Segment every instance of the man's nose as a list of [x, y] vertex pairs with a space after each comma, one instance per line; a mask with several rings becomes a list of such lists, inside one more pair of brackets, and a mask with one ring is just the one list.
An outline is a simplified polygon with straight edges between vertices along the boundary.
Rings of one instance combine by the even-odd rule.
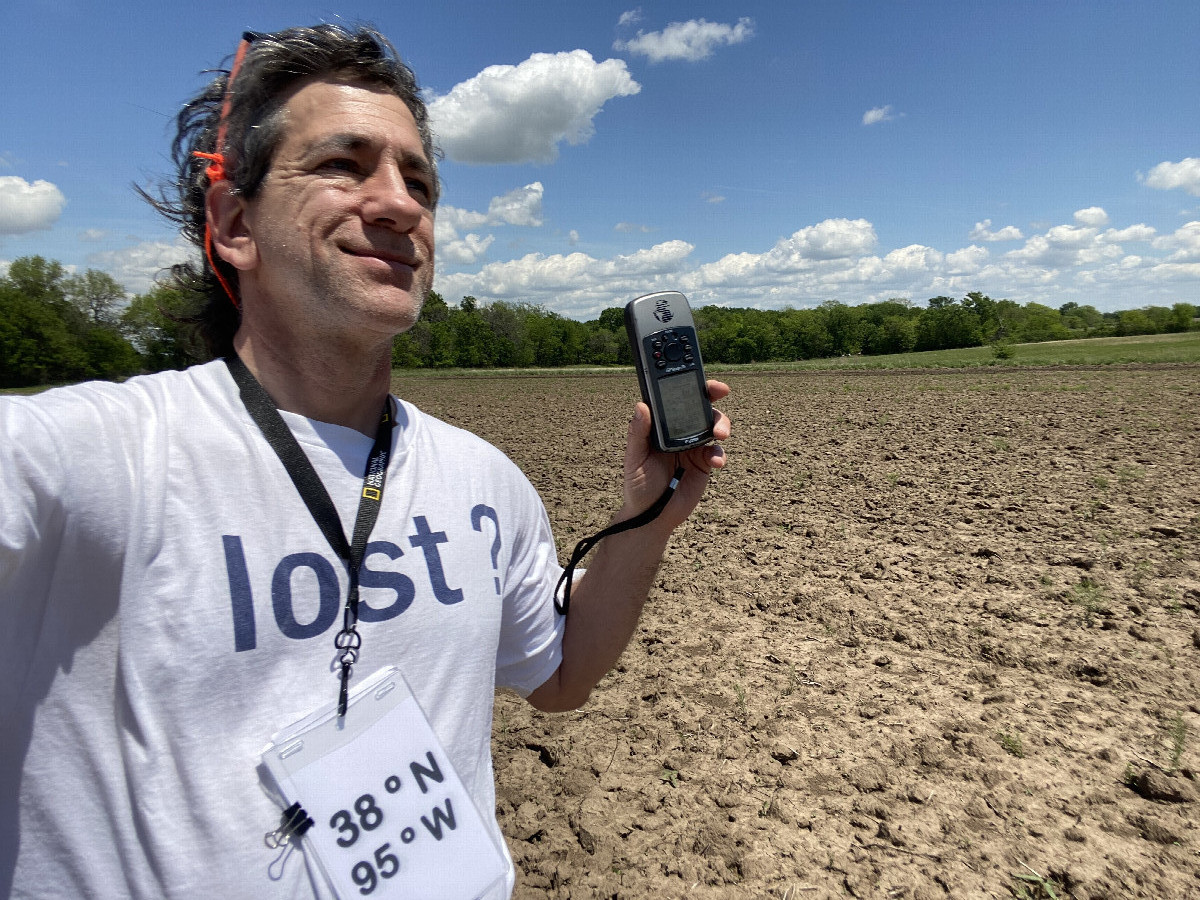
[[410, 190], [406, 176], [395, 163], [382, 163], [363, 184], [364, 194], [362, 208], [363, 217], [372, 224], [382, 225], [406, 232], [416, 226], [425, 210], [423, 204]]

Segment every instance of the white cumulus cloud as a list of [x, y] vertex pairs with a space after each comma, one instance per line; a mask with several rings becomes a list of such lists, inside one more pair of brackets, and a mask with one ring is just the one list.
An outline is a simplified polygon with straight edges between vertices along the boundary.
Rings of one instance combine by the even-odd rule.
[[468, 265], [478, 262], [495, 240], [494, 235], [481, 236], [473, 233], [469, 233], [463, 237], [437, 244], [437, 257], [440, 262], [447, 262], [460, 265]]
[[791, 237], [778, 243], [772, 253], [795, 260], [803, 259], [820, 260], [853, 257], [870, 251], [877, 244], [877, 236], [872, 224], [864, 219], [849, 220], [844, 218], [826, 220], [795, 232]]
[[88, 261], [90, 268], [108, 272], [131, 294], [144, 294], [154, 286], [157, 277], [176, 263], [185, 263], [189, 259], [198, 259], [196, 248], [180, 237], [173, 242], [161, 241], [144, 241], [129, 247], [89, 254]]
[[893, 108], [890, 104], [883, 106], [870, 109], [863, 114], [862, 123], [865, 127], [871, 125], [886, 121], [891, 121], [897, 117], [892, 113]]
[[489, 204], [488, 222], [494, 224], [505, 224], [529, 227], [538, 227], [542, 225], [542, 201], [545, 187], [539, 182], [534, 182], [492, 199]]
[[637, 94], [641, 87], [630, 75], [623, 60], [610, 59], [597, 63], [587, 51], [576, 50], [552, 54], [538, 53], [516, 66], [502, 65], [488, 67], [474, 77], [455, 86], [447, 95], [434, 97], [429, 104], [430, 117], [437, 142], [448, 157], [459, 162], [485, 164], [537, 162], [546, 163], [556, 160], [560, 142], [576, 145], [586, 142], [594, 133], [594, 118], [609, 99]]
[[991, 231], [992, 219], [987, 219], [976, 223], [968, 236], [971, 241], [995, 242], [1000, 241], [1019, 240], [1023, 238], [1023, 234], [1017, 226], [1005, 226], [995, 231]]
[[470, 295], [489, 300], [524, 301], [549, 305], [562, 315], [592, 316], [604, 308], [624, 303], [629, 298], [656, 290], [678, 289], [680, 274], [693, 245], [676, 239], [628, 254], [605, 259], [596, 258], [582, 252], [548, 255], [533, 253], [512, 260], [488, 263], [475, 273], [456, 273], [438, 277], [435, 288], [447, 298]]
[[1194, 196], [1200, 196], [1200, 158], [1189, 157], [1177, 162], [1164, 161], [1152, 168], [1144, 178], [1139, 175], [1139, 179], [1148, 187], [1164, 190], [1172, 190], [1181, 189]]
[[545, 187], [539, 182], [533, 183], [492, 198], [486, 213], [445, 205], [440, 206], [437, 212], [436, 223], [439, 229], [438, 236], [455, 233], [460, 229], [477, 228], [486, 225], [507, 225], [538, 227], [542, 225], [542, 201]]
[[849, 279], [870, 277], [862, 268], [864, 258], [868, 269], [876, 269], [882, 265], [878, 259], [866, 256], [878, 241], [872, 224], [866, 220], [829, 219], [799, 230], [789, 237], [780, 240], [764, 253], [734, 253], [697, 268], [690, 282], [696, 289], [726, 287], [760, 287], [781, 281], [806, 282], [822, 280], [834, 283]]
[[1076, 212], [1075, 217], [1076, 222], [1095, 222], [1097, 225], [1060, 225], [1049, 228], [1044, 234], [1031, 236], [1022, 248], [1006, 253], [1006, 259], [1029, 266], [1043, 267], [1052, 270], [1109, 263], [1121, 257], [1122, 249], [1100, 232], [1099, 226], [1109, 221], [1107, 214], [1100, 208], [1094, 207]]
[[1107, 229], [1100, 238], [1109, 243], [1132, 242], [1147, 242], [1153, 240], [1157, 233], [1153, 227], [1142, 224], [1136, 224], [1123, 229]]
[[1179, 228], [1171, 235], [1165, 235], [1155, 239], [1152, 245], [1155, 249], [1173, 251], [1167, 261], [1172, 263], [1185, 262], [1200, 262], [1200, 221], [1192, 221]]
[[460, 238], [459, 231], [487, 226], [508, 225], [539, 228], [543, 223], [542, 212], [543, 185], [538, 181], [491, 199], [487, 213], [463, 209], [445, 204], [439, 207], [435, 220], [435, 244], [439, 261], [468, 266], [480, 261], [495, 239], [494, 235], [480, 235], [471, 232]]
[[944, 255], [935, 249], [921, 245], [914, 244], [891, 251], [885, 256], [883, 262], [889, 272], [896, 274], [902, 273], [913, 273], [923, 271], [932, 271], [940, 268], [944, 260]]
[[990, 255], [988, 249], [972, 245], [945, 255], [946, 271], [953, 275], [963, 275], [977, 273], [988, 260]]
[[145, 293], [153, 287], [156, 279], [163, 271], [174, 265], [197, 257], [197, 252], [191, 244], [180, 238], [171, 243], [160, 241], [146, 241], [121, 249], [90, 254], [87, 258], [89, 266], [109, 273], [131, 294]]
[[1104, 209], [1100, 207], [1090, 207], [1088, 208], [1079, 210], [1074, 213], [1074, 218], [1077, 223], [1084, 226], [1093, 227], [1101, 227], [1109, 224], [1110, 220], [1108, 215]]
[[480, 227], [488, 223], [488, 218], [486, 213], [463, 209], [446, 204], [442, 204], [438, 207], [435, 219], [435, 239], [440, 240], [455, 237], [460, 229], [467, 229]]
[[22, 234], [51, 228], [60, 216], [67, 202], [65, 197], [56, 185], [44, 180], [37, 180], [31, 183], [18, 176], [0, 176], [0, 234]]
[[[644, 56], [652, 63], [674, 60], [694, 62], [709, 58], [717, 47], [741, 43], [754, 36], [754, 22], [748, 18], [740, 18], [735, 25], [711, 22], [701, 19], [672, 23], [660, 32], [638, 32], [637, 36], [627, 41], [618, 40], [613, 44], [613, 49]], [[626, 21], [622, 15], [622, 24]]]

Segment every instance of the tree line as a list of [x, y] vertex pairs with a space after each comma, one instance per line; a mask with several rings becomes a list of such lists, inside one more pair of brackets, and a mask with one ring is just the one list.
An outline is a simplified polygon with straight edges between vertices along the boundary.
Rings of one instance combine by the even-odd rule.
[[[995, 300], [977, 291], [960, 300], [944, 296], [931, 298], [923, 308], [904, 298], [853, 306], [830, 300], [812, 309], [768, 310], [706, 306], [692, 310], [705, 360], [711, 363], [740, 363], [800, 360], [855, 355], [873, 355], [1082, 338], [1182, 332], [1197, 328], [1195, 305], [1185, 303], [1103, 314], [1092, 306], [1069, 302], [1056, 309], [1033, 302], [1022, 305], [1007, 299]], [[397, 367], [538, 367], [633, 364], [624, 328], [623, 307], [606, 308], [595, 321], [578, 322], [530, 304], [497, 302], [484, 307], [468, 295], [455, 307], [434, 293], [427, 302], [418, 325], [395, 341], [392, 360]]]
[[[773, 310], [703, 306], [693, 311], [705, 361], [712, 364], [787, 361], [862, 354], [873, 355], [1078, 338], [1180, 332], [1196, 329], [1197, 307], [1187, 303], [1102, 313], [1091, 306], [1070, 302], [1054, 308], [1033, 302], [1022, 304], [972, 291], [961, 300], [944, 296], [930, 298], [923, 307], [901, 298], [853, 306], [830, 300], [814, 308]], [[96, 378], [115, 379], [141, 372], [183, 367], [208, 359], [185, 320], [197, 299], [167, 284], [130, 298], [110, 275], [94, 270], [71, 276], [60, 263], [33, 256], [15, 260], [0, 281], [0, 387], [18, 387]], [[631, 365], [621, 306], [606, 309], [594, 320], [580, 323], [530, 303], [497, 302], [483, 306], [469, 295], [454, 305], [432, 292], [416, 325], [393, 342], [393, 364], [399, 368], [502, 368]]]

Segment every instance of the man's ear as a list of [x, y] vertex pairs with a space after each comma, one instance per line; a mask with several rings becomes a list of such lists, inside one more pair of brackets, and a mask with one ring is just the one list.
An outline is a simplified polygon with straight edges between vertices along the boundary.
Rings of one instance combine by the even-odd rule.
[[248, 225], [245, 199], [234, 193], [232, 184], [226, 179], [210, 185], [206, 195], [206, 215], [214, 253], [239, 271], [248, 271], [257, 267], [258, 261], [257, 247]]

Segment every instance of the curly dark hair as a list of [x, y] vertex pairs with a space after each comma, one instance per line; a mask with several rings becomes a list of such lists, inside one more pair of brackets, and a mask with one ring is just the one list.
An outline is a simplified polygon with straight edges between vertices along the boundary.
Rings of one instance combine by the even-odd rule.
[[[287, 126], [282, 109], [293, 88], [303, 80], [320, 77], [372, 85], [399, 96], [413, 115], [427, 160], [436, 168], [436, 153], [425, 104], [415, 77], [389, 41], [373, 27], [362, 25], [349, 29], [337, 25], [324, 24], [264, 34], [246, 33], [249, 44], [231, 87], [223, 148], [216, 145], [230, 71], [223, 70], [179, 112], [171, 154], [177, 175], [161, 187], [156, 197], [139, 188], [141, 195], [179, 228], [182, 235], [200, 251], [200, 260], [182, 263], [169, 269], [173, 285], [194, 297], [197, 309], [185, 319], [195, 325], [212, 356], [223, 356], [232, 352], [232, 338], [240, 324], [240, 311], [231, 301], [205, 255], [207, 172], [209, 162], [194, 153], [223, 153], [225, 174], [237, 194], [252, 199], [260, 188]], [[237, 270], [214, 255], [214, 262], [232, 292], [238, 292]], [[439, 187], [434, 169], [435, 205]]]

